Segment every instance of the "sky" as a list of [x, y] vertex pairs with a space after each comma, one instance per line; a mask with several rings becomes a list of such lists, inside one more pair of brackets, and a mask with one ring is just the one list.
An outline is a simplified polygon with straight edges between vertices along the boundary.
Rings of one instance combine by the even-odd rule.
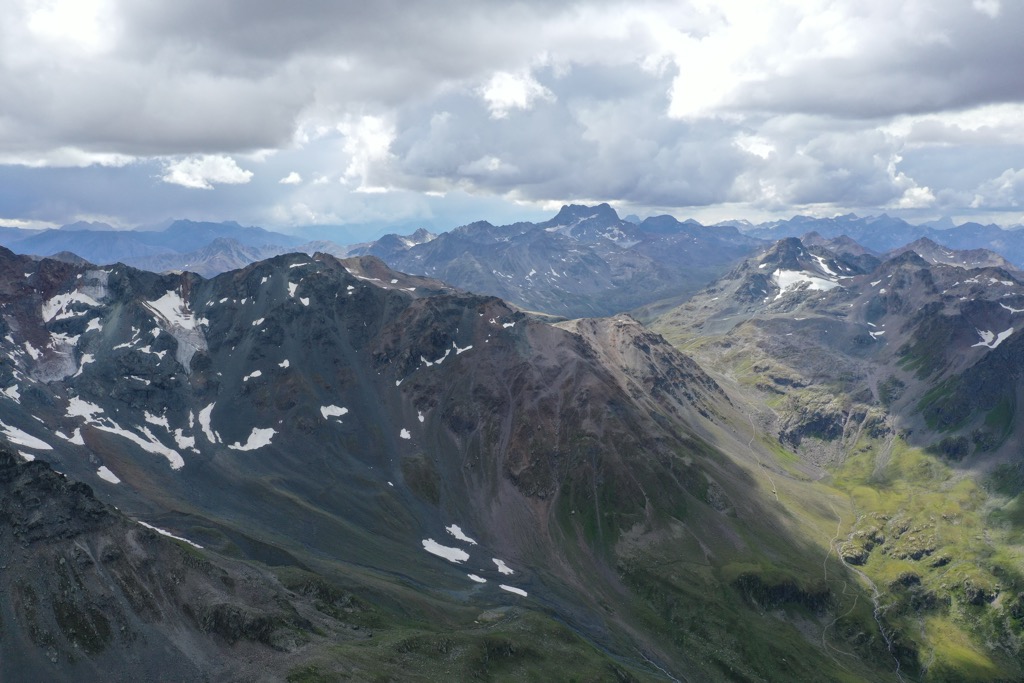
[[1010, 225], [1024, 223], [1024, 6], [1019, 0], [717, 0], [538, 2], [427, 0], [413, 3], [394, 0], [5, 0], [0, 35], [0, 225], [42, 227], [89, 219], [123, 227], [160, 224], [170, 219], [231, 220], [288, 232], [307, 226], [346, 226], [347, 236], [384, 231], [382, 226], [447, 228], [479, 219], [500, 223], [549, 217], [563, 204], [609, 202], [623, 215], [671, 214], [708, 223], [731, 218], [767, 220], [799, 214], [888, 213], [919, 222], [944, 216]]

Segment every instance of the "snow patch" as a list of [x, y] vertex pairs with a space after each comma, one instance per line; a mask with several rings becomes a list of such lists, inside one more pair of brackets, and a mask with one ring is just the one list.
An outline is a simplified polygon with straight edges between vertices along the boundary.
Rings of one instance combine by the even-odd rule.
[[110, 483], [115, 484], [120, 484], [121, 480], [110, 470], [105, 466], [100, 466], [97, 471], [97, 475], [102, 479]]
[[184, 449], [190, 449], [199, 452], [195, 447], [196, 440], [194, 436], [185, 437], [183, 429], [180, 428], [173, 430], [172, 435], [179, 448]]
[[182, 537], [174, 535], [167, 531], [156, 527], [136, 519], [137, 523], [162, 535], [176, 540], [184, 542], [196, 548], [201, 549], [204, 547], [200, 545]]
[[400, 432], [400, 438], [407, 440], [411, 440], [411, 434], [408, 429], [403, 428]]
[[439, 365], [450, 355], [451, 349], [447, 349], [443, 356], [433, 361], [429, 361], [421, 355], [420, 360], [428, 367], [435, 365]]
[[446, 526], [446, 531], [455, 538], [460, 541], [473, 545], [477, 545], [477, 542], [473, 539], [465, 535], [464, 533], [458, 525], [453, 524], [447, 527]]
[[499, 584], [499, 587], [503, 590], [525, 597], [529, 594], [524, 590], [519, 588], [503, 584]]
[[88, 421], [94, 421], [96, 415], [103, 412], [103, 409], [96, 405], [85, 401], [77, 397], [70, 397], [66, 414], [69, 417], [81, 417]]
[[56, 436], [65, 440], [75, 445], [83, 446], [85, 445], [84, 440], [81, 435], [81, 428], [76, 428], [72, 435], [69, 437], [59, 430], [54, 432]]
[[169, 424], [165, 416], [157, 416], [148, 412], [144, 412], [144, 420], [148, 423], [158, 426], [162, 426], [165, 430], [170, 431]]
[[76, 373], [71, 377], [77, 377], [81, 375], [84, 369], [84, 365], [95, 362], [95, 355], [86, 353], [82, 355], [80, 366]]
[[11, 444], [37, 450], [52, 450], [52, 446], [16, 427], [10, 426], [0, 420], [0, 431]]
[[823, 257], [816, 255], [811, 256], [818, 262], [819, 266], [825, 273], [834, 277], [838, 277], [838, 274], [831, 270], [832, 269], [828, 266]]
[[277, 433], [273, 428], [254, 428], [248, 438], [244, 445], [236, 442], [227, 447], [234, 450], [247, 451], [255, 450], [271, 444], [272, 437]]
[[211, 404], [199, 412], [198, 417], [200, 424], [202, 430], [210, 442], [215, 444], [221, 442], [219, 435], [211, 429], [211, 421], [212, 411], [216, 403], [211, 403]]
[[836, 282], [818, 277], [804, 271], [779, 270], [772, 274], [772, 278], [780, 290], [779, 294], [775, 297], [776, 300], [782, 297], [784, 293], [806, 283], [806, 288], [810, 290], [827, 291], [839, 286]]
[[34, 348], [30, 342], [26, 341], [23, 343], [27, 353], [31, 356], [33, 360], [38, 360], [42, 355], [40, 351]]
[[321, 406], [321, 412], [324, 418], [328, 419], [332, 417], [340, 417], [345, 415], [350, 411], [345, 407], [339, 407], [335, 405]]
[[97, 418], [98, 414], [103, 413], [103, 409], [73, 396], [69, 401], [67, 413], [68, 417], [81, 417], [95, 429], [120, 436], [134, 443], [147, 452], [165, 457], [169, 462], [171, 469], [176, 470], [181, 469], [184, 465], [184, 460], [178, 452], [162, 444], [148, 428], [143, 426], [134, 428], [142, 435], [122, 428], [110, 418]]
[[469, 554], [458, 548], [454, 548], [441, 545], [429, 537], [428, 539], [422, 540], [423, 549], [430, 553], [456, 563], [460, 563], [469, 559]]
[[143, 304], [171, 326], [176, 326], [186, 330], [195, 330], [200, 321], [195, 318], [185, 302], [176, 290], [170, 290], [157, 300], [143, 302]]
[[70, 304], [78, 303], [93, 307], [101, 306], [98, 302], [90, 296], [80, 291], [75, 291], [68, 293], [58, 294], [42, 304], [41, 315], [44, 322], [81, 316], [85, 314], [85, 311], [76, 312], [69, 309]]
[[486, 579], [474, 574], [467, 574], [468, 577], [473, 581], [479, 583], [486, 583]]
[[157, 352], [153, 351], [152, 350], [150, 345], [147, 345], [138, 349], [139, 352], [157, 356], [161, 361], [167, 352], [166, 350]]
[[251, 373], [243, 377], [243, 382], [247, 382], [248, 380], [260, 377], [262, 374], [261, 370], [256, 370]]
[[1014, 332], [1014, 327], [1010, 328], [997, 334], [990, 331], [976, 330], [983, 341], [971, 345], [973, 347], [986, 347], [990, 349], [995, 349], [1007, 338]]
[[285, 360], [278, 364], [278, 367], [286, 369], [290, 367], [290, 362], [287, 358]]
[[514, 573], [514, 572], [504, 561], [497, 558], [491, 558], [497, 567], [499, 572], [504, 575], [510, 575]]

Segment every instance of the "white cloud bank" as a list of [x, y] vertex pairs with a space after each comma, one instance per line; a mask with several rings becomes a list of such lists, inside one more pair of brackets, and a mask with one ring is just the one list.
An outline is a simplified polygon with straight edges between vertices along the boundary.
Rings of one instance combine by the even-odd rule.
[[168, 162], [162, 180], [167, 183], [194, 189], [212, 190], [215, 184], [226, 184], [237, 185], [249, 183], [253, 176], [253, 172], [240, 168], [233, 158], [226, 155], [214, 154], [208, 155], [190, 156], [180, 160]]

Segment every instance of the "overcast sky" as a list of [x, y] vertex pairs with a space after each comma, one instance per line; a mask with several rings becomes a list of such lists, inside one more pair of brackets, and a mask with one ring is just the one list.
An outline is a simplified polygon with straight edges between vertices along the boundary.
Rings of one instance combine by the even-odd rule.
[[731, 217], [759, 220], [796, 214], [893, 213], [921, 220], [947, 215], [1011, 224], [1024, 222], [1024, 7], [1020, 0], [589, 1], [576, 3], [434, 0], [358, 0], [5, 0], [0, 34], [0, 224], [35, 226], [93, 219], [127, 227], [176, 217], [228, 220], [286, 230], [305, 225], [431, 224], [445, 228], [479, 218], [500, 222], [548, 216], [563, 203], [609, 201], [623, 214], [671, 213], [708, 222]]

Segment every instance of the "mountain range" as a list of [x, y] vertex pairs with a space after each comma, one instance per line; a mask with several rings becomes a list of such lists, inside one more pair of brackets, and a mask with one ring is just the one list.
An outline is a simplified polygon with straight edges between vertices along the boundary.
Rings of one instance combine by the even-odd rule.
[[683, 299], [761, 243], [731, 227], [707, 228], [693, 221], [680, 222], [670, 216], [653, 217], [636, 224], [621, 219], [607, 203], [595, 206], [567, 205], [550, 221], [497, 226], [478, 221], [428, 239], [424, 236], [408, 238], [392, 235], [350, 252], [376, 255], [398, 270], [435, 277], [467, 290], [496, 295], [525, 309], [565, 317], [600, 316], [651, 305], [664, 306]]
[[[709, 635], [681, 648], [661, 601], [686, 587], [647, 593], [662, 580], [648, 569], [653, 556], [678, 552], [689, 524], [724, 537], [757, 533], [769, 520], [744, 493], [749, 464], [733, 462], [716, 443], [734, 450], [742, 438], [725, 426], [732, 408], [718, 386], [692, 362], [630, 318], [612, 318], [559, 328], [531, 319], [495, 298], [460, 293], [438, 282], [392, 271], [372, 256], [341, 262], [326, 254], [281, 256], [206, 281], [192, 274], [157, 275], [121, 266], [108, 268], [15, 256], [3, 253], [3, 433], [24, 459], [45, 459], [131, 516], [215, 552], [335, 578], [396, 596], [412, 591], [479, 611], [513, 606], [539, 620], [550, 611], [593, 644], [583, 650], [596, 661], [613, 652], [611, 666], [643, 676], [665, 670], [749, 669], [738, 650], [719, 651], [713, 664], [701, 663], [717, 646]], [[76, 659], [74, 634], [66, 628], [49, 642], [58, 663]], [[824, 602], [800, 590], [794, 599], [825, 615]], [[524, 637], [519, 642], [549, 657], [552, 648]], [[757, 625], [746, 628], [756, 640], [768, 637]], [[751, 590], [774, 590], [753, 577]], [[185, 656], [182, 671], [202, 664]], [[738, 595], [730, 608], [749, 610]], [[737, 553], [726, 544], [719, 562]]]
[[[625, 222], [605, 206], [567, 206], [551, 221], [498, 226], [478, 222], [443, 234], [394, 235], [357, 248], [359, 255], [284, 253], [213, 275], [150, 272], [121, 264], [100, 267], [73, 256], [38, 259], [0, 249], [0, 433], [11, 449], [0, 455], [0, 541], [3, 551], [0, 667], [3, 677], [71, 680], [106, 672], [113, 681], [163, 676], [181, 680], [439, 680], [557, 680], [573, 674], [581, 680], [1016, 680], [1024, 644], [1024, 470], [1019, 457], [1019, 351], [1024, 279], [995, 253], [957, 251], [926, 240], [882, 250], [827, 231], [765, 242], [735, 230], [661, 218]], [[647, 325], [622, 312], [631, 308], [649, 316]]]
[[796, 216], [790, 219], [756, 224], [728, 221], [723, 225], [736, 226], [745, 234], [765, 240], [773, 241], [787, 237], [798, 237], [814, 232], [826, 238], [846, 236], [867, 248], [881, 252], [888, 252], [924, 238], [949, 249], [960, 250], [986, 249], [1001, 255], [1019, 268], [1024, 267], [1024, 232], [1016, 226], [1009, 230], [993, 224], [985, 225], [969, 222], [953, 227], [951, 222], [944, 223], [942, 229], [926, 225], [913, 225], [899, 218], [886, 215], [864, 217], [849, 214], [830, 218], [819, 218], [807, 216]]

